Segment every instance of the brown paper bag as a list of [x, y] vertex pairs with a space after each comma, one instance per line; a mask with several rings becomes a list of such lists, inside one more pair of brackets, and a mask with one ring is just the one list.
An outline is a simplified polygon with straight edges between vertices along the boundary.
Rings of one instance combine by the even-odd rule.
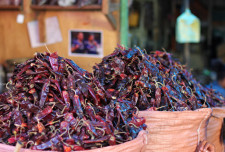
[[223, 118], [225, 118], [225, 107], [222, 108], [213, 108], [212, 115], [209, 120], [209, 123], [207, 127], [207, 141], [212, 144], [214, 144], [215, 148], [215, 152], [223, 152], [224, 150], [223, 139], [222, 141], [221, 134], [223, 122]]
[[143, 148], [148, 152], [194, 152], [199, 142], [206, 139], [206, 129], [208, 122], [210, 115], [211, 117], [212, 110], [209, 108], [206, 108], [193, 111], [177, 111], [173, 112], [165, 111], [140, 111], [139, 114], [140, 117], [145, 117], [148, 131], [148, 144]]
[[[80, 152], [143, 152], [143, 150], [142, 150], [144, 145], [147, 144], [147, 132], [145, 131], [140, 131], [138, 135], [134, 140], [124, 143], [118, 145], [110, 146], [102, 148], [95, 149], [91, 150], [79, 151]], [[0, 152], [13, 152], [15, 150], [15, 146], [6, 145], [4, 144], [0, 144]], [[19, 151], [22, 152], [50, 152], [50, 151], [43, 151], [37, 150], [23, 149], [23, 148]], [[54, 152], [52, 150], [51, 152]]]

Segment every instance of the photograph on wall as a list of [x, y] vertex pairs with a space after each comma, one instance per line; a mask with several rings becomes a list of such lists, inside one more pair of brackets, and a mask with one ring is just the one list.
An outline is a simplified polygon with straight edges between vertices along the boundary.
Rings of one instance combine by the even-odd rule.
[[92, 57], [103, 57], [103, 50], [102, 35], [102, 31], [88, 30], [70, 30], [69, 33], [69, 55], [71, 56], [75, 56]]

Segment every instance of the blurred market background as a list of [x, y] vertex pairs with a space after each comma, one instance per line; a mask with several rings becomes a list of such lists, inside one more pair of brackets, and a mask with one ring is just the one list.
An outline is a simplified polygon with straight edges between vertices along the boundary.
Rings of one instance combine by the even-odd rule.
[[[187, 0], [23, 0], [0, 0], [0, 92], [3, 91], [15, 65], [25, 61], [27, 59], [32, 57], [35, 52], [42, 52], [47, 51], [44, 44], [47, 44], [48, 49], [52, 51], [57, 51], [59, 55], [73, 60], [81, 67], [90, 71], [93, 65], [101, 60], [101, 57], [89, 56], [74, 56], [69, 53], [70, 43], [70, 37], [68, 33], [72, 30], [80, 30], [94, 32], [101, 31], [102, 35], [102, 40], [103, 56], [110, 54], [118, 44], [128, 47], [138, 46], [149, 53], [156, 50], [165, 50], [170, 52], [184, 64], [186, 64], [185, 59], [185, 44], [176, 42], [176, 25], [177, 19], [185, 10], [187, 6]], [[200, 20], [200, 39], [198, 43], [189, 43], [190, 61], [189, 68], [195, 76], [202, 84], [206, 85], [216, 80], [215, 68], [212, 63], [215, 59], [225, 62], [225, 0], [188, 0], [190, 11]], [[60, 33], [51, 37], [51, 29]], [[55, 41], [48, 42], [50, 32], [50, 38]], [[52, 21], [57, 24], [48, 23]]]

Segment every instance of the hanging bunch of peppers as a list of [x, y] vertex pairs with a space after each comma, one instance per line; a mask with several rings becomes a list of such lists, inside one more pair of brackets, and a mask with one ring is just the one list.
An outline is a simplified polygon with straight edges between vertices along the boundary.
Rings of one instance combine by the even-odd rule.
[[36, 53], [35, 57], [22, 64], [17, 65], [10, 80], [7, 85], [8, 92], [0, 95], [0, 143], [15, 145], [17, 141], [22, 142], [24, 148], [40, 150], [46, 150], [65, 151], [90, 149], [95, 148], [122, 143], [134, 139], [140, 131], [146, 128], [144, 118], [137, 117], [136, 113], [137, 111], [136, 105], [122, 98], [116, 98], [103, 87], [99, 80], [86, 71], [77, 66], [73, 61], [58, 56], [57, 53]]
[[220, 106], [225, 103], [225, 100], [222, 96], [211, 89], [207, 89], [195, 80], [185, 67], [185, 66], [174, 60], [170, 54], [166, 52], [156, 51], [149, 55], [137, 47], [132, 49], [127, 49], [121, 46], [118, 46], [113, 53], [103, 58], [102, 62], [94, 66], [94, 75], [104, 87], [112, 96], [126, 100], [137, 106], [139, 110], [147, 110], [145, 109], [164, 111], [175, 111], [194, 110], [200, 108]]

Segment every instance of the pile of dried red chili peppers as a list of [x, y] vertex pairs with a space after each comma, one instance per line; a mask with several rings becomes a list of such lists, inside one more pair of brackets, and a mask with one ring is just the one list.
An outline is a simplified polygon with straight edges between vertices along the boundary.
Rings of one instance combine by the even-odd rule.
[[184, 66], [172, 59], [171, 54], [165, 52], [157, 51], [149, 55], [148, 55], [142, 50], [137, 47], [132, 49], [126, 49], [120, 46], [119, 46], [113, 53], [103, 58], [102, 62], [94, 66], [94, 75], [104, 87], [113, 97], [132, 102], [132, 104], [137, 106], [139, 110], [147, 110], [145, 109], [164, 111], [162, 110], [173, 111], [194, 110], [199, 108], [220, 106], [225, 103], [225, 99], [220, 95], [210, 89], [205, 88], [196, 81]]
[[169, 53], [157, 51], [149, 55], [137, 47], [132, 49], [126, 49], [120, 46], [111, 54], [103, 58], [102, 62], [94, 66], [94, 76], [76, 65], [73, 61], [60, 57], [55, 53], [37, 53], [34, 58], [16, 66], [13, 75], [7, 85], [8, 91], [0, 95], [0, 143], [15, 145], [18, 140], [23, 143], [23, 147], [40, 150], [52, 150], [68, 152], [72, 150], [82, 150], [102, 147], [122, 143], [134, 139], [140, 131], [146, 128], [145, 119], [137, 116], [138, 110], [147, 110], [145, 109], [164, 111], [173, 111], [194, 110], [200, 108], [220, 106], [225, 103], [225, 99], [214, 91], [204, 87], [197, 82], [183, 65], [175, 61]]
[[[34, 58], [27, 61], [23, 64], [17, 65], [11, 78], [7, 86], [8, 92], [0, 95], [0, 143], [15, 145], [18, 140], [23, 143], [23, 147], [40, 150], [48, 150], [65, 151], [90, 149], [95, 148], [122, 143], [134, 139], [141, 130], [146, 128], [144, 118], [137, 117], [136, 113], [138, 109], [136, 108], [135, 104], [127, 100], [124, 97], [120, 98], [112, 95], [112, 90], [106, 91], [100, 82], [91, 74], [77, 66], [73, 61], [60, 57], [55, 53], [37, 53]], [[122, 81], [129, 81], [123, 77]], [[117, 58], [111, 60], [117, 62]], [[118, 72], [120, 72], [124, 69], [119, 69]], [[126, 94], [130, 93], [127, 89]], [[131, 62], [137, 62], [135, 60]], [[122, 68], [126, 65], [122, 65]], [[112, 81], [112, 79], [107, 81]]]

